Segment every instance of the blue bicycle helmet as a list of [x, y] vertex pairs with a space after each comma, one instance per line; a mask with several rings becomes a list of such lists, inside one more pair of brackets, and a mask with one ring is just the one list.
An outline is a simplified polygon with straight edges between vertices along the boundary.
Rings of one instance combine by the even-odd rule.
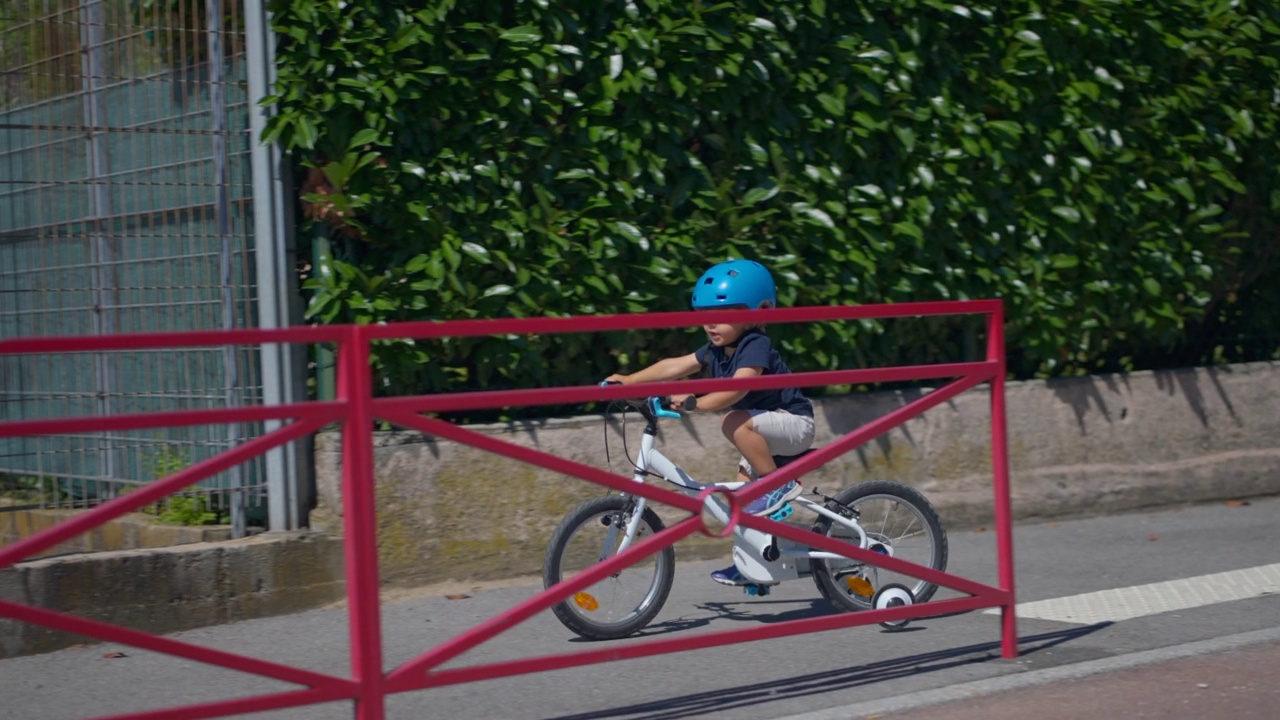
[[693, 309], [722, 308], [737, 308], [757, 309], [766, 304], [770, 307], [776, 307], [777, 303], [775, 284], [770, 272], [763, 266], [755, 261], [736, 259], [720, 263], [707, 270], [697, 281], [693, 290], [691, 302]]

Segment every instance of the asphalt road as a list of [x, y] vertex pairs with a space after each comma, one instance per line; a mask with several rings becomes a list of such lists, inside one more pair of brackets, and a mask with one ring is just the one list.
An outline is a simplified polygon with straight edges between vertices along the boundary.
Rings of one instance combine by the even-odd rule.
[[[1001, 659], [998, 616], [981, 612], [918, 621], [896, 634], [870, 626], [449, 686], [390, 697], [387, 718], [632, 719], [822, 720], [916, 715], [925, 706], [951, 717], [1077, 717], [1095, 711], [1133, 717], [1276, 717], [1249, 713], [1278, 708], [1274, 678], [1280, 664], [1280, 597], [1270, 592], [1213, 600], [1216, 590], [1230, 595], [1239, 570], [1280, 564], [1280, 498], [1163, 509], [1149, 512], [1019, 525], [1014, 532], [1020, 604], [1158, 583], [1157, 589], [1135, 593], [1151, 606], [1119, 620], [1077, 621], [1019, 616], [1019, 658]], [[121, 646], [88, 645], [47, 654], [0, 661], [0, 718], [83, 718], [294, 689], [282, 683]], [[807, 579], [784, 586], [762, 599], [711, 582], [705, 574], [724, 563], [679, 563], [674, 591], [647, 636], [674, 636], [820, 615], [830, 612]], [[443, 586], [395, 596], [383, 605], [385, 665], [389, 669], [536, 593], [541, 585], [533, 577], [485, 586]], [[179, 633], [179, 639], [337, 675], [348, 675], [346, 609], [336, 607]], [[545, 612], [448, 663], [452, 667], [637, 642], [583, 643]], [[995, 537], [989, 528], [949, 527], [952, 573], [995, 585]], [[350, 702], [239, 716], [256, 720], [345, 720], [353, 716]], [[1198, 716], [1163, 712], [1147, 701], [1171, 703]]]

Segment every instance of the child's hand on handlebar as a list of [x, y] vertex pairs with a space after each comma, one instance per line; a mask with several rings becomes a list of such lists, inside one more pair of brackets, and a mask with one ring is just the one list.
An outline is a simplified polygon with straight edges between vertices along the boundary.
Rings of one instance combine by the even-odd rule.
[[697, 400], [697, 396], [690, 394], [680, 394], [670, 396], [669, 401], [669, 407], [674, 410], [685, 412], [691, 412], [696, 408]]
[[[652, 401], [655, 409], [664, 405], [672, 410], [686, 413], [691, 412], [697, 407], [697, 396], [692, 394], [678, 394], [662, 398], [654, 396], [646, 400], [634, 399], [625, 401], [634, 406], [640, 407], [646, 402]], [[623, 379], [629, 376], [622, 374], [612, 374], [598, 384], [602, 387], [612, 385], [626, 384]]]

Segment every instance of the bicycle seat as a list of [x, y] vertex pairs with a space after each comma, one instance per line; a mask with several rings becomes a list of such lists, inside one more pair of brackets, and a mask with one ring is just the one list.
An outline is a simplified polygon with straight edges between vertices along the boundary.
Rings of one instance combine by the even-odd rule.
[[780, 468], [788, 464], [813, 452], [815, 449], [811, 448], [799, 454], [793, 455], [772, 455], [773, 459], [777, 467]]

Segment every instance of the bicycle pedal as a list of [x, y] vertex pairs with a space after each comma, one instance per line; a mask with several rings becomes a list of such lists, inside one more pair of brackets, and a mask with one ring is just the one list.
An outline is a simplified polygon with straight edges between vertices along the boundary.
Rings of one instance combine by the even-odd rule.
[[744, 593], [749, 596], [766, 596], [770, 594], [771, 589], [769, 585], [749, 584], [744, 587]]
[[776, 511], [771, 515], [767, 516], [770, 520], [779, 521], [785, 520], [793, 514], [794, 509], [791, 503], [788, 503], [780, 509]]

